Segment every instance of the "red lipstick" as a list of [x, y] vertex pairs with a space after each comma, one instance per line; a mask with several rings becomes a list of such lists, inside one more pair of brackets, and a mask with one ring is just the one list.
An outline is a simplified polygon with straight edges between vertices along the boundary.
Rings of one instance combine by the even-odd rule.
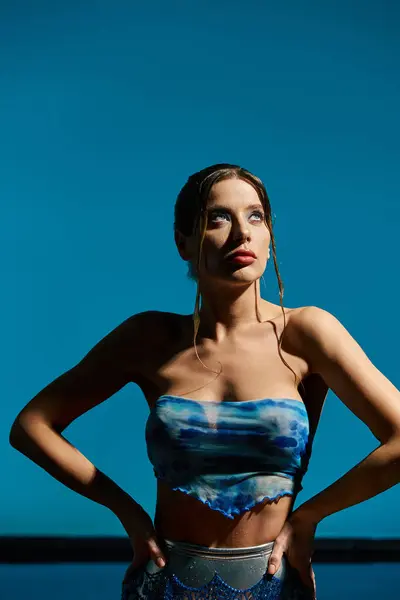
[[256, 256], [252, 251], [248, 250], [237, 250], [227, 256], [227, 260], [236, 264], [248, 265], [253, 263], [256, 258]]

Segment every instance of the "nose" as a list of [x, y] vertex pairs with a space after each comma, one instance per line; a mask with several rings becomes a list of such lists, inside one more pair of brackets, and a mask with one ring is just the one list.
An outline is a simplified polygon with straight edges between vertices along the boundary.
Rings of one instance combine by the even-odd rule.
[[247, 242], [250, 241], [251, 236], [250, 234], [250, 230], [247, 222], [242, 224], [243, 223], [237, 222], [233, 227], [233, 237], [235, 241], [243, 242]]

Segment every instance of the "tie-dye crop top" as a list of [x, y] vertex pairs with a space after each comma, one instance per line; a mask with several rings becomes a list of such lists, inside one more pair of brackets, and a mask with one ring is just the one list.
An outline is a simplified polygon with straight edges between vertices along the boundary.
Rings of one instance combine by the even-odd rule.
[[244, 401], [200, 401], [172, 395], [163, 395], [158, 398], [147, 419], [145, 433], [148, 457], [153, 466], [155, 476], [170, 485], [173, 490], [178, 490], [195, 498], [231, 519], [267, 498], [272, 500], [285, 495], [294, 496], [302, 489], [301, 481], [308, 466], [311, 450], [308, 415], [304, 403], [300, 400], [285, 398], [274, 399], [270, 398]]

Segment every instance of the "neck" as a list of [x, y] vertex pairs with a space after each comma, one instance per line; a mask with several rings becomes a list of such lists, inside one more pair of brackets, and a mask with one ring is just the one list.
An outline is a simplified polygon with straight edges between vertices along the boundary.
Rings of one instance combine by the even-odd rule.
[[218, 290], [218, 294], [215, 293], [215, 288], [212, 292], [204, 286], [200, 288], [201, 298], [200, 319], [199, 336], [213, 339], [216, 341], [222, 341], [228, 335], [238, 331], [241, 328], [263, 320], [261, 307], [265, 302], [260, 295], [260, 280], [256, 280], [247, 286], [239, 289], [231, 287]]

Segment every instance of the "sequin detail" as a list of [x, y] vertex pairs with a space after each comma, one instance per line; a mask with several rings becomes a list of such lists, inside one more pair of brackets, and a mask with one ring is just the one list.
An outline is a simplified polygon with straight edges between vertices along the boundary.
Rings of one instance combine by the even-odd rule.
[[148, 573], [145, 569], [139, 570], [132, 578], [122, 585], [122, 591], [121, 600], [313, 600], [314, 593], [303, 585], [295, 571], [291, 568], [291, 575], [284, 581], [274, 576], [265, 574], [255, 585], [245, 589], [234, 588], [226, 583], [220, 576], [217, 571], [208, 583], [197, 588], [184, 585], [175, 574], [170, 574], [163, 570], [156, 573]]

